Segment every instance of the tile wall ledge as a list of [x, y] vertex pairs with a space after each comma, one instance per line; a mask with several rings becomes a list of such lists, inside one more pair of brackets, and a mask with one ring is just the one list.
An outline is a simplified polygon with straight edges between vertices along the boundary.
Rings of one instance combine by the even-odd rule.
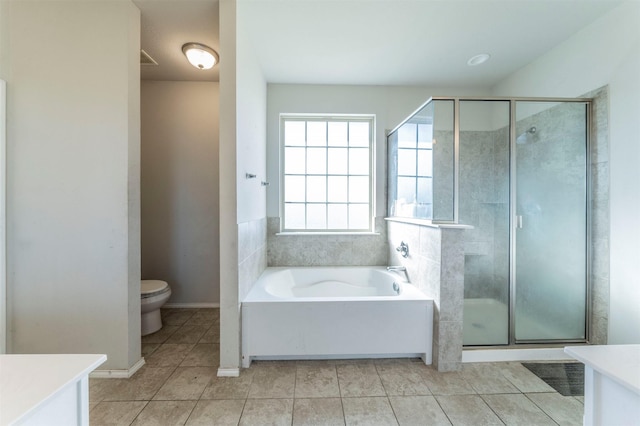
[[274, 235], [279, 236], [332, 236], [341, 235], [358, 236], [362, 236], [381, 235], [381, 232], [278, 232]]
[[451, 223], [443, 223], [433, 222], [432, 220], [424, 219], [409, 218], [395, 217], [385, 217], [386, 221], [411, 224], [421, 226], [437, 228], [446, 229], [474, 229], [474, 226], [470, 225], [459, 224]]

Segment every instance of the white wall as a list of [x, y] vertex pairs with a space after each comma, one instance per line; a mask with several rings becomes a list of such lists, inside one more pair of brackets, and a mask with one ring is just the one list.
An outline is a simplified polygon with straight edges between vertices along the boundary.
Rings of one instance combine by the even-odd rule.
[[392, 130], [432, 96], [479, 96], [488, 94], [486, 90], [478, 89], [441, 88], [394, 86], [352, 86], [268, 84], [267, 129], [267, 159], [268, 179], [272, 184], [267, 194], [267, 216], [272, 217], [279, 217], [279, 114], [284, 113], [327, 113], [350, 114], [376, 114], [376, 120], [376, 178], [376, 188], [375, 193], [376, 201], [375, 216], [386, 216], [385, 184], [386, 180], [386, 131]]
[[640, 192], [637, 185], [640, 180], [640, 96], [640, 2], [630, 1], [620, 6], [582, 30], [537, 60], [515, 73], [493, 88], [492, 94], [498, 96], [551, 96], [576, 97], [605, 85], [610, 85], [610, 222], [611, 227], [609, 344], [640, 343], [640, 262], [640, 226], [637, 221], [640, 210]]
[[[236, 4], [236, 0], [220, 1], [220, 48], [221, 52], [220, 71], [220, 276], [221, 331], [220, 342], [220, 365], [219, 374], [234, 374], [240, 366], [240, 301], [239, 271], [242, 261], [244, 270], [252, 270], [251, 277], [255, 275], [266, 261], [265, 254], [240, 259], [238, 237], [241, 228], [237, 225], [251, 222], [250, 228], [264, 228], [266, 188], [259, 183], [265, 179], [266, 84], [243, 28], [242, 14], [246, 13], [247, 3]], [[249, 238], [243, 244], [243, 253], [264, 253], [264, 238]], [[245, 179], [245, 173], [257, 174], [256, 179]], [[247, 241], [257, 247], [246, 247]], [[251, 235], [266, 235], [263, 231]], [[249, 258], [252, 265], [246, 263]]]
[[8, 49], [3, 54], [2, 73], [8, 84], [8, 167], [7, 171], [8, 293], [11, 338], [9, 351], [15, 353], [106, 353], [109, 359], [102, 369], [127, 369], [140, 359], [139, 248], [138, 188], [139, 54], [140, 14], [131, 2], [73, 1], [63, 2], [31, 1], [10, 3], [3, 6], [3, 20], [0, 37]]
[[221, 58], [220, 65], [220, 139], [219, 162], [220, 198], [220, 358], [219, 375], [234, 374], [240, 366], [240, 309], [238, 295], [238, 244], [237, 221], [236, 122], [236, 95], [237, 80], [236, 75], [236, 1], [220, 1], [219, 16], [219, 29]]
[[213, 82], [143, 81], [141, 86], [142, 162], [141, 187], [142, 221], [142, 279], [165, 279], [173, 290], [169, 304], [213, 304], [219, 302], [219, 238], [218, 145], [219, 83]]

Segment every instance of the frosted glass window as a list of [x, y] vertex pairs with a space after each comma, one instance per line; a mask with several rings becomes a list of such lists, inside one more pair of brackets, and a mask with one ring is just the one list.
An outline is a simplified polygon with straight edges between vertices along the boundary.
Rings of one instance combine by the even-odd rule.
[[285, 166], [285, 174], [305, 174], [305, 162], [306, 148], [289, 147], [285, 147], [285, 155], [289, 160]]
[[369, 181], [368, 177], [354, 176], [349, 178], [349, 201], [354, 202], [362, 202], [367, 203], [369, 200]]
[[432, 148], [433, 134], [433, 126], [430, 124], [418, 124], [417, 127], [418, 132], [417, 135], [417, 140], [418, 148]]
[[432, 177], [433, 173], [432, 157], [433, 151], [431, 150], [418, 150], [417, 153], [418, 160], [417, 163], [417, 176], [428, 177]]
[[303, 121], [286, 121], [284, 124], [285, 144], [287, 146], [304, 146], [306, 142], [306, 123]]
[[324, 148], [307, 148], [307, 161], [306, 174], [326, 174], [327, 165], [326, 160], [327, 160], [326, 155], [327, 150]]
[[407, 203], [412, 203], [415, 201], [416, 191], [416, 178], [412, 177], [398, 177], [398, 193], [397, 198], [400, 202]]
[[348, 216], [349, 224], [349, 229], [361, 229], [367, 226], [369, 221], [369, 210], [367, 204], [350, 204], [348, 207], [349, 212]]
[[326, 202], [326, 176], [307, 176], [307, 183], [306, 202]]
[[355, 122], [351, 121], [353, 122], [349, 122], [349, 146], [353, 147], [355, 146], [366, 147], [370, 147], [370, 127], [371, 127], [369, 122]]
[[316, 122], [312, 121], [307, 123], [307, 146], [326, 146], [326, 133], [327, 127], [326, 122]]
[[348, 148], [328, 148], [328, 174], [337, 175], [335, 174], [348, 175]]
[[328, 122], [328, 146], [340, 146], [344, 147], [348, 146], [348, 122]]
[[417, 178], [417, 202], [422, 204], [427, 203], [432, 204], [432, 178]]
[[281, 160], [283, 175], [281, 192], [282, 196], [283, 230], [308, 231], [372, 231], [373, 202], [371, 198], [373, 181], [372, 156], [374, 151], [373, 132], [374, 116], [290, 116], [282, 115], [281, 119], [282, 139], [282, 156]]
[[305, 202], [305, 176], [285, 176], [285, 202]]
[[329, 229], [348, 229], [348, 204], [329, 204], [328, 207], [328, 225], [327, 223]]
[[369, 172], [369, 160], [370, 162], [369, 149], [367, 148], [355, 148], [349, 149], [349, 174], [354, 175], [367, 175]]
[[332, 203], [339, 202], [348, 202], [348, 176], [328, 176], [328, 202]]
[[397, 130], [398, 138], [398, 148], [416, 148], [417, 130], [417, 125], [413, 123], [406, 123]]
[[398, 149], [398, 175], [407, 176], [416, 176], [416, 149]]
[[314, 229], [321, 229], [326, 228], [327, 222], [326, 208], [326, 204], [307, 204], [307, 227]]
[[305, 204], [286, 203], [284, 212], [285, 222], [285, 227], [288, 229], [305, 229]]

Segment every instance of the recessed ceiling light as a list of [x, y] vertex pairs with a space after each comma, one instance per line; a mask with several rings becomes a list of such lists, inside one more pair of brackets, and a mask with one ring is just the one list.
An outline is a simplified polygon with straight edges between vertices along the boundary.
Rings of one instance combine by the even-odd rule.
[[490, 56], [489, 54], [485, 53], [481, 54], [479, 54], [472, 57], [466, 63], [470, 66], [474, 66], [482, 64], [489, 60]]

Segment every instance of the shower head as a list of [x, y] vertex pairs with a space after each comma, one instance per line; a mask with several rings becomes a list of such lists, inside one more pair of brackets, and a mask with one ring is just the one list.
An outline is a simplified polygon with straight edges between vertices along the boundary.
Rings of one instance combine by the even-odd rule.
[[521, 144], [525, 144], [531, 141], [531, 137], [536, 134], [537, 130], [536, 126], [531, 126], [531, 127], [521, 134], [516, 138], [516, 143]]

